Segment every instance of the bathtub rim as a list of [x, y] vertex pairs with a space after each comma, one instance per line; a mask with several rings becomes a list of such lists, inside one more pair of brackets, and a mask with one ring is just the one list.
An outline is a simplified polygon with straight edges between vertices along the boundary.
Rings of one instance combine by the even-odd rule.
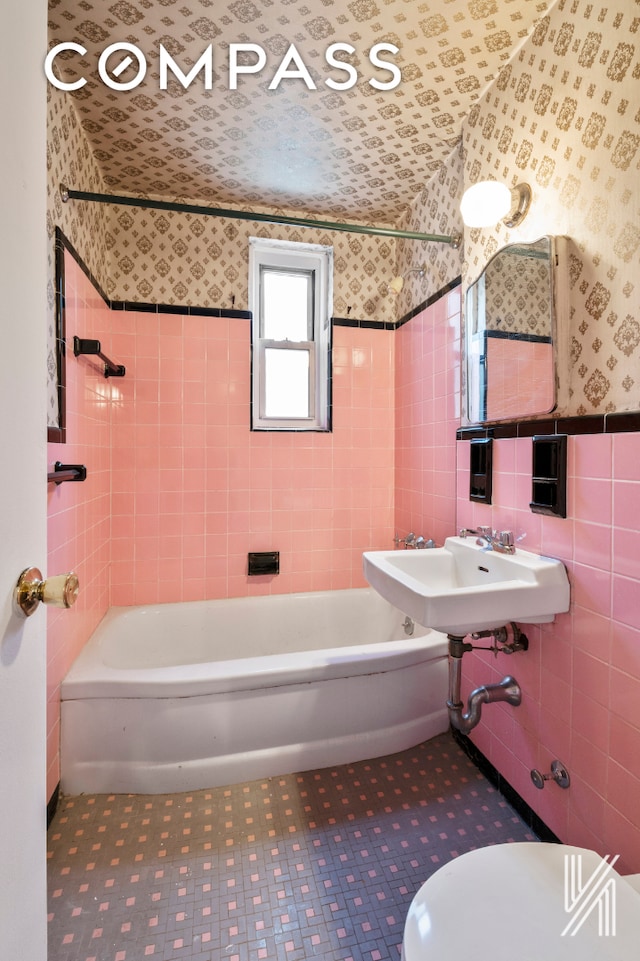
[[[155, 610], [166, 605], [146, 605], [139, 607], [111, 607], [107, 612], [61, 682], [61, 697], [63, 701], [100, 698], [169, 698], [255, 690], [395, 671], [446, 656], [448, 643], [445, 635], [427, 628], [422, 637], [351, 645], [307, 651], [142, 668], [116, 667], [105, 664], [99, 653], [107, 632], [117, 618], [132, 611]], [[353, 592], [372, 593], [372, 588], [351, 588], [344, 591], [301, 592], [294, 595], [253, 595], [257, 598], [316, 595]], [[244, 602], [253, 598], [242, 597], [190, 602], [172, 602], [165, 606], [172, 608], [193, 604], [214, 604], [227, 601]]]

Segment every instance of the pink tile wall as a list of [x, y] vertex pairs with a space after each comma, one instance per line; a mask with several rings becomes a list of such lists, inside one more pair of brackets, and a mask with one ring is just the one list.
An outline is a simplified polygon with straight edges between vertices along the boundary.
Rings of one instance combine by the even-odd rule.
[[439, 545], [455, 530], [455, 488], [452, 481], [455, 475], [456, 451], [455, 435], [460, 423], [459, 407], [460, 397], [460, 287], [442, 297], [396, 331], [396, 380], [395, 399], [396, 421], [396, 467], [395, 476], [396, 498], [395, 528], [402, 537], [411, 531], [426, 538], [432, 537]]
[[[113, 349], [128, 369], [119, 403], [114, 406], [112, 432], [112, 604], [124, 605], [362, 586], [361, 551], [387, 545], [393, 532], [393, 332], [336, 327], [333, 336], [333, 433], [289, 433], [250, 432], [250, 321], [135, 312], [112, 312]], [[247, 577], [247, 552], [280, 550], [280, 575], [273, 577]]]
[[[525, 627], [531, 643], [528, 653], [494, 659], [471, 653], [464, 657], [465, 699], [472, 687], [512, 672], [523, 688], [523, 705], [516, 709], [501, 704], [488, 707], [471, 738], [515, 789], [563, 841], [621, 855], [621, 871], [640, 872], [640, 517], [640, 443], [637, 433], [570, 436], [568, 440], [568, 517], [564, 519], [530, 513], [531, 439], [495, 440], [493, 505], [473, 504], [467, 500], [469, 443], [458, 441], [458, 526], [485, 524], [514, 530], [523, 548], [561, 558], [567, 567], [571, 585], [571, 609], [549, 625]], [[531, 783], [530, 770], [536, 767], [547, 773], [554, 758], [560, 758], [570, 771], [571, 785], [565, 792], [550, 782], [541, 793]]]
[[[73, 343], [73, 335], [101, 340], [104, 353], [128, 368], [125, 379], [106, 379], [92, 358], [67, 357], [68, 401], [67, 444], [49, 446], [49, 462], [86, 463], [88, 481], [49, 487], [49, 572], [76, 570], [81, 582], [80, 598], [71, 612], [49, 611], [49, 793], [59, 780], [59, 700], [61, 679], [109, 606], [363, 586], [361, 551], [388, 546], [393, 535], [394, 333], [389, 331], [336, 327], [333, 344], [333, 432], [328, 434], [251, 432], [249, 428], [250, 366], [250, 325], [248, 321], [108, 310], [74, 260], [66, 255], [67, 344]], [[280, 550], [280, 574], [275, 577], [247, 577], [247, 551]]]
[[88, 357], [75, 358], [72, 349], [74, 335], [101, 341], [104, 352], [109, 356], [110, 340], [109, 329], [110, 313], [72, 257], [65, 254], [66, 287], [67, 373], [67, 444], [48, 444], [48, 462], [50, 471], [56, 461], [86, 465], [88, 474], [85, 483], [48, 484], [48, 574], [52, 575], [72, 570], [78, 574], [80, 585], [79, 597], [74, 607], [68, 611], [47, 608], [48, 706], [48, 798], [59, 781], [59, 709], [61, 680], [108, 607], [109, 601], [110, 519], [110, 448], [109, 408], [118, 389], [116, 381], [105, 379], [96, 359]]

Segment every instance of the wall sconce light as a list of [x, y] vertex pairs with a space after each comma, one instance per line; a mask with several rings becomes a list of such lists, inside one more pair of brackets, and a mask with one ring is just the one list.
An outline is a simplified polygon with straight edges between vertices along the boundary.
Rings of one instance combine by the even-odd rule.
[[528, 184], [522, 183], [511, 189], [504, 184], [497, 181], [481, 181], [468, 188], [463, 195], [460, 208], [464, 223], [471, 228], [494, 226], [501, 220], [509, 229], [518, 226], [525, 218], [530, 208], [532, 196], [531, 188]]
[[426, 274], [427, 266], [423, 265], [422, 267], [416, 268], [411, 268], [404, 272], [404, 274], [394, 277], [387, 285], [387, 293], [396, 296], [400, 294], [403, 288], [406, 277], [410, 274], [417, 273], [421, 280]]

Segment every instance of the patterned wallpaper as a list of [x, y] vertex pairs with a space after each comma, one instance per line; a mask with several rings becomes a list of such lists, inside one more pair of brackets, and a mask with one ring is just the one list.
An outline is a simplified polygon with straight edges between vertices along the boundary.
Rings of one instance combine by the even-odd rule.
[[[387, 320], [395, 308], [400, 316], [462, 273], [465, 285], [475, 279], [488, 259], [504, 244], [560, 233], [572, 237], [570, 319], [571, 364], [567, 402], [560, 413], [585, 414], [640, 409], [640, 313], [637, 277], [640, 273], [640, 206], [638, 171], [640, 139], [638, 18], [633, 16], [627, 0], [614, 0], [604, 9], [582, 0], [560, 0], [472, 110], [464, 125], [462, 146], [453, 148], [397, 226], [449, 234], [461, 228], [457, 205], [464, 186], [486, 177], [500, 178], [511, 186], [525, 179], [533, 188], [533, 209], [519, 229], [466, 230], [463, 251], [443, 245], [383, 241], [342, 234], [335, 236], [337, 273], [334, 313]], [[154, 300], [167, 303], [202, 303], [218, 306], [244, 308], [246, 295], [244, 242], [249, 233], [260, 233], [259, 225], [219, 221], [124, 208], [102, 208], [57, 202], [57, 185], [62, 178], [82, 189], [111, 189], [95, 185], [101, 178], [79, 123], [61, 94], [52, 93], [50, 142], [51, 224], [55, 217], [113, 299]], [[423, 281], [411, 274], [396, 303], [384, 296], [384, 286], [394, 273], [426, 264], [429, 268]], [[316, 240], [312, 232], [282, 227], [277, 236]]]
[[[223, 5], [201, 0], [184, 5], [180, 0], [123, 0], [102, 4], [85, 0], [49, 0], [50, 44], [76, 40], [88, 50], [85, 58], [73, 53], [55, 61], [59, 77], [69, 82], [83, 75], [88, 82], [72, 96], [110, 191], [176, 197], [227, 206], [239, 203], [262, 204], [388, 222], [413, 200], [459, 140], [461, 121], [550, 4], [548, 0], [451, 0], [411, 3], [406, 0], [280, 0], [231, 0]], [[125, 40], [140, 48], [149, 67], [141, 85], [127, 92], [110, 90], [97, 76], [98, 55], [112, 42]], [[159, 89], [159, 44], [163, 44], [185, 75], [210, 44], [213, 48], [213, 87], [205, 91], [201, 74], [186, 91], [170, 73], [166, 91]], [[229, 89], [229, 44], [250, 42], [264, 49], [267, 61], [260, 75], [241, 76], [236, 90]], [[401, 69], [401, 82], [393, 89], [378, 91], [368, 81], [390, 81], [390, 73], [371, 67], [370, 48], [376, 43], [390, 43], [400, 49], [398, 56], [382, 55]], [[357, 69], [358, 83], [349, 89], [331, 89], [325, 80], [343, 83], [347, 75], [327, 66], [325, 51], [332, 43], [348, 43], [356, 52], [337, 55]], [[276, 90], [267, 89], [292, 42], [316, 90], [302, 78], [283, 81]], [[139, 68], [136, 62], [119, 76], [119, 82], [130, 82]], [[255, 53], [240, 55], [247, 66], [257, 58]]]
[[[111, 299], [228, 308], [247, 309], [248, 239], [249, 235], [332, 244], [335, 250], [334, 315], [391, 322], [395, 316], [395, 305], [385, 287], [395, 273], [396, 239], [273, 225], [77, 201], [61, 202], [59, 183], [78, 185], [77, 189], [104, 193], [106, 189], [88, 139], [78, 120], [73, 100], [49, 86], [48, 175], [48, 202], [50, 338], [53, 334], [54, 286], [53, 233], [56, 225], [61, 228]], [[254, 204], [251, 209], [268, 211]]]
[[81, 253], [85, 262], [105, 290], [108, 284], [108, 258], [104, 211], [95, 205], [79, 205], [75, 207], [62, 202], [59, 190], [60, 182], [78, 184], [77, 189], [100, 192], [105, 189], [88, 141], [79, 122], [75, 111], [67, 96], [48, 85], [47, 190], [48, 277], [47, 292], [47, 313], [48, 347], [47, 367], [48, 387], [47, 406], [48, 426], [58, 426], [58, 417], [55, 312], [55, 261], [54, 238], [55, 227], [59, 226], [70, 241]]
[[396, 239], [273, 225], [75, 201], [61, 202], [59, 183], [73, 184], [78, 189], [105, 193], [106, 187], [71, 98], [50, 86], [48, 121], [48, 211], [47, 224], [49, 245], [48, 318], [48, 424], [55, 427], [57, 415], [55, 344], [55, 295], [54, 228], [59, 225], [110, 299], [175, 305], [248, 309], [248, 237], [253, 235], [334, 245], [334, 316], [392, 322], [396, 316], [396, 304], [387, 292], [387, 283], [396, 273]]
[[464, 280], [470, 283], [500, 246], [518, 240], [533, 240], [547, 233], [572, 237], [569, 332], [571, 360], [568, 389], [566, 413], [579, 415], [639, 409], [640, 403], [640, 194], [637, 169], [640, 156], [640, 8], [627, 0], [613, 0], [604, 7], [582, 0], [560, 0], [473, 110], [463, 127], [465, 185], [483, 179], [501, 179], [510, 186], [525, 180], [533, 189], [533, 208], [519, 229], [466, 230]]
[[[459, 144], [449, 155], [443, 164], [411, 206], [399, 225], [404, 229], [425, 232], [436, 232], [444, 235], [463, 234], [464, 228], [459, 209], [459, 204], [463, 188], [463, 159]], [[462, 273], [463, 244], [458, 250], [450, 245], [399, 240], [397, 267], [399, 275], [411, 267], [427, 266], [424, 279], [414, 274], [408, 276], [404, 287], [397, 300], [397, 316], [401, 317], [415, 307], [434, 295]]]
[[243, 309], [248, 309], [248, 238], [254, 236], [331, 245], [334, 249], [334, 316], [393, 321], [395, 306], [386, 286], [395, 274], [396, 243], [394, 239], [324, 230], [318, 230], [135, 208], [110, 206], [107, 239], [111, 257], [108, 291], [112, 299]]

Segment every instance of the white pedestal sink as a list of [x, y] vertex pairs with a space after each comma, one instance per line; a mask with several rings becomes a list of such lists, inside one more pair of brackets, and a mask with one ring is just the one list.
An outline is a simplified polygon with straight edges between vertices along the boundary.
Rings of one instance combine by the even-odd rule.
[[423, 550], [399, 550], [364, 552], [363, 557], [364, 575], [368, 583], [389, 602], [423, 626], [458, 636], [482, 630], [491, 630], [512, 622], [541, 623], [553, 621], [555, 614], [569, 610], [570, 594], [566, 569], [561, 561], [518, 549], [514, 554], [502, 554], [477, 544], [474, 538], [448, 537], [443, 547]]

